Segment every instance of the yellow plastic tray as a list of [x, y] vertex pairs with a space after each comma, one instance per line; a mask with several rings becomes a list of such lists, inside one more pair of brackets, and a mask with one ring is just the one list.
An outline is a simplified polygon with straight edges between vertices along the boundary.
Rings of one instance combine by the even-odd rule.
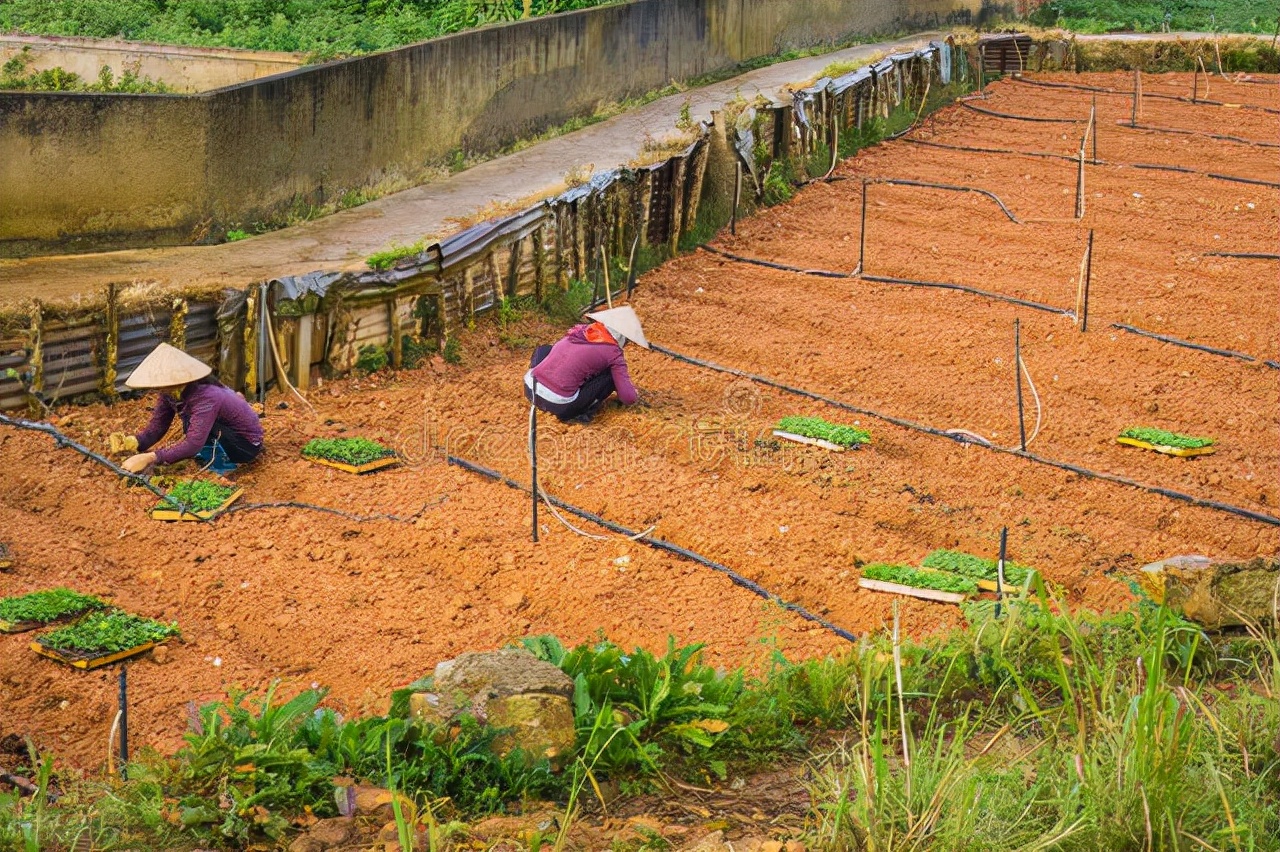
[[1216, 447], [1212, 446], [1197, 448], [1179, 448], [1155, 444], [1137, 439], [1122, 436], [1116, 439], [1118, 443], [1126, 445], [1154, 451], [1161, 453], [1178, 457], [1191, 457], [1212, 454], [1216, 452]]
[[395, 455], [379, 459], [360, 465], [353, 465], [343, 462], [303, 455], [303, 458], [316, 464], [332, 467], [347, 472], [355, 474], [365, 474], [389, 467], [399, 463], [399, 459]]
[[232, 504], [243, 494], [243, 489], [237, 489], [220, 505], [214, 509], [197, 512], [184, 512], [177, 509], [154, 507], [149, 512], [151, 519], [166, 521], [185, 521], [208, 520], [227, 509]]
[[32, 650], [41, 655], [70, 666], [86, 670], [93, 669], [139, 655], [155, 647], [158, 643], [150, 642], [134, 648], [95, 657], [83, 657], [68, 655], [56, 650], [43, 647], [39, 642], [32, 642], [30, 646]]
[[26, 622], [13, 622], [0, 620], [0, 633], [6, 633], [10, 634], [26, 632], [41, 626], [43, 623], [30, 621]]

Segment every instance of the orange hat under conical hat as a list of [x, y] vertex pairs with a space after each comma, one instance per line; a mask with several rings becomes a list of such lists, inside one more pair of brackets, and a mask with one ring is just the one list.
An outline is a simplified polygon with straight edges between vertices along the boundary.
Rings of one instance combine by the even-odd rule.
[[628, 340], [646, 349], [650, 348], [648, 342], [644, 336], [640, 321], [633, 308], [628, 305], [615, 308], [586, 314], [586, 316], [601, 323], [613, 334], [621, 334]]
[[161, 343], [142, 361], [125, 382], [128, 387], [140, 389], [175, 387], [205, 378], [213, 371], [209, 366], [179, 349], [166, 343]]

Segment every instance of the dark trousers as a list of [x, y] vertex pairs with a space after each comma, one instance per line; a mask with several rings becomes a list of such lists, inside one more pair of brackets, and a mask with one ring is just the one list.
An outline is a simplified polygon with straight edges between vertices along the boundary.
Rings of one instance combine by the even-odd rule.
[[[537, 408], [552, 414], [562, 421], [567, 421], [584, 416], [591, 417], [615, 391], [615, 387], [610, 370], [587, 379], [579, 390], [576, 400], [569, 403], [555, 403], [539, 397], [534, 401], [529, 385], [523, 386], [526, 399], [534, 402]], [[530, 361], [530, 368], [535, 367], [545, 359], [552, 349], [552, 345], [541, 345], [535, 349]]]
[[253, 444], [237, 432], [229, 428], [224, 428], [220, 422], [216, 421], [205, 445], [195, 456], [196, 461], [203, 467], [207, 467], [215, 473], [224, 474], [235, 470], [238, 465], [252, 462], [261, 454], [262, 446]]

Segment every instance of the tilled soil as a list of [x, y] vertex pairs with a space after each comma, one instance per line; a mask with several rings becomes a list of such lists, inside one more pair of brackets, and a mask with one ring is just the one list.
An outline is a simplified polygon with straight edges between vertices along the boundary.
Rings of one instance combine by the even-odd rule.
[[[61, 584], [104, 595], [134, 612], [179, 622], [184, 639], [131, 667], [131, 742], [170, 751], [180, 743], [188, 706], [283, 678], [286, 690], [319, 683], [346, 713], [384, 709], [388, 692], [454, 655], [549, 631], [572, 643], [601, 637], [660, 650], [668, 639], [705, 642], [711, 662], [758, 668], [775, 647], [795, 658], [839, 651], [844, 641], [704, 567], [622, 539], [579, 536], [541, 508], [541, 542], [530, 542], [530, 497], [443, 462], [447, 451], [528, 484], [527, 408], [518, 390], [530, 342], [553, 339], [559, 330], [531, 318], [519, 327], [482, 327], [463, 336], [464, 363], [328, 383], [309, 394], [313, 411], [274, 394], [265, 421], [268, 455], [236, 476], [250, 505], [295, 501], [383, 519], [361, 520], [301, 508], [267, 507], [232, 513], [211, 524], [161, 524], [145, 517], [153, 496], [120, 488], [105, 470], [37, 434], [0, 429], [0, 537], [15, 550], [16, 569], [0, 576], [4, 595]], [[1088, 333], [1070, 319], [969, 294], [774, 271], [697, 251], [644, 276], [633, 299], [651, 340], [670, 349], [938, 429], [962, 428], [1005, 448], [1018, 443], [1012, 323], [1021, 322], [1029, 447], [1039, 455], [1270, 515], [1278, 515], [1280, 370], [1140, 338], [1111, 327], [1116, 321], [1264, 358], [1279, 357], [1275, 264], [1207, 257], [1205, 251], [1275, 251], [1279, 190], [1181, 173], [1086, 165], [1086, 217], [1074, 221], [1075, 163], [932, 148], [901, 139], [844, 162], [834, 183], [814, 184], [717, 239], [720, 249], [798, 266], [850, 271], [857, 265], [862, 177], [891, 177], [976, 187], [995, 192], [1024, 224], [1013, 223], [985, 196], [877, 184], [870, 187], [866, 270], [872, 274], [958, 283], [1072, 309], [1087, 231], [1096, 236]], [[651, 352], [627, 350], [645, 405], [605, 411], [589, 428], [539, 418], [539, 477], [547, 492], [610, 520], [685, 546], [854, 633], [879, 630], [891, 617], [892, 597], [857, 589], [858, 566], [871, 561], [912, 561], [941, 546], [994, 555], [1001, 527], [1009, 527], [1010, 556], [1041, 568], [1074, 605], [1106, 610], [1127, 605], [1126, 574], [1145, 562], [1179, 552], [1246, 558], [1280, 549], [1279, 527], [915, 431]], [[115, 702], [115, 672], [80, 673], [34, 657], [24, 636], [0, 636], [0, 735], [23, 732], [83, 768], [102, 763]], [[1276, 182], [1280, 167], [1245, 145], [1116, 128], [1130, 101], [1100, 95], [1100, 160], [1158, 162]], [[1084, 127], [993, 118], [956, 105], [940, 113], [913, 137], [950, 145], [1074, 153]], [[396, 445], [405, 465], [359, 479], [301, 460], [299, 450], [309, 437], [360, 434]], [[871, 446], [841, 455], [774, 441], [770, 427], [784, 414], [813, 414], [871, 429]], [[1000, 82], [976, 106], [1013, 115], [1087, 116], [1093, 93]], [[1136, 423], [1217, 438], [1218, 454], [1185, 461], [1116, 445], [1116, 432]], [[139, 428], [148, 404], [143, 400], [64, 411], [60, 428], [100, 451], [110, 431]], [[1222, 109], [1148, 98], [1143, 123], [1222, 132]], [[961, 623], [959, 609], [904, 598], [899, 609], [907, 632], [920, 637]], [[1275, 140], [1276, 116], [1232, 109], [1230, 134]], [[1124, 88], [1124, 74], [1052, 78]], [[1147, 79], [1145, 91], [1178, 91], [1174, 81]], [[1247, 86], [1256, 102], [1275, 97], [1268, 87]]]

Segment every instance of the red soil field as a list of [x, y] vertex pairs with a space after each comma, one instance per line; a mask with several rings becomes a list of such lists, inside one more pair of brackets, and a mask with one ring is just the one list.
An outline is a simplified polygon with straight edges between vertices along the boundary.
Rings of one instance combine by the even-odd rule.
[[[1069, 318], [965, 293], [799, 275], [695, 251], [643, 277], [633, 299], [653, 343], [937, 429], [965, 428], [1004, 448], [1018, 444], [1012, 322], [1021, 320], [1023, 357], [1040, 399], [1026, 391], [1029, 449], [1043, 456], [1273, 516], [1280, 515], [1280, 372], [1258, 362], [1280, 357], [1277, 263], [1209, 257], [1207, 251], [1276, 252], [1280, 189], [1120, 164], [1156, 163], [1280, 183], [1276, 152], [1228, 141], [1128, 129], [1129, 99], [1099, 94], [1099, 165], [1086, 164], [1086, 214], [1074, 220], [1076, 164], [1063, 160], [948, 150], [911, 142], [1075, 154], [1085, 125], [1017, 121], [950, 106], [906, 139], [880, 145], [840, 165], [833, 183], [815, 183], [715, 240], [721, 250], [798, 266], [850, 272], [857, 264], [862, 178], [886, 177], [979, 187], [996, 193], [1023, 224], [1013, 223], [985, 196], [879, 184], [869, 188], [867, 273], [956, 283], [1073, 309], [1087, 232], [1095, 231], [1089, 332]], [[188, 705], [282, 678], [288, 691], [317, 682], [346, 713], [385, 709], [388, 692], [454, 655], [549, 631], [572, 643], [601, 637], [659, 650], [668, 639], [705, 642], [710, 661], [759, 669], [775, 647], [794, 658], [840, 651], [846, 642], [707, 569], [617, 537], [584, 538], [541, 509], [542, 542], [530, 543], [530, 497], [444, 463], [438, 447], [528, 483], [527, 408], [518, 390], [530, 346], [560, 332], [532, 318], [504, 331], [487, 323], [462, 337], [464, 363], [327, 383], [309, 395], [314, 411], [274, 394], [266, 416], [267, 457], [236, 475], [248, 502], [301, 501], [359, 514], [388, 513], [413, 520], [356, 520], [284, 507], [238, 512], [208, 524], [161, 524], [145, 517], [153, 496], [121, 488], [106, 470], [36, 434], [0, 428], [0, 536], [17, 554], [15, 570], [0, 576], [3, 595], [65, 583], [183, 628], [164, 660], [132, 665], [131, 741], [166, 751], [179, 746]], [[589, 428], [539, 418], [540, 480], [552, 496], [698, 552], [856, 634], [883, 628], [894, 599], [857, 588], [858, 566], [871, 561], [913, 561], [941, 546], [994, 555], [1001, 527], [1009, 527], [1010, 557], [1040, 568], [1072, 605], [1110, 611], [1128, 605], [1127, 575], [1143, 563], [1180, 552], [1243, 558], [1280, 551], [1280, 527], [937, 437], [631, 347], [627, 354], [646, 405], [607, 411]], [[115, 702], [114, 673], [69, 671], [30, 653], [28, 636], [0, 636], [0, 734], [23, 733], [86, 769], [102, 763]], [[1141, 122], [1277, 142], [1276, 114], [1147, 98]], [[299, 459], [310, 437], [359, 434], [396, 445], [404, 466], [358, 479]], [[1009, 115], [1087, 118], [1094, 93], [1004, 80], [973, 105]], [[872, 445], [843, 455], [771, 441], [770, 427], [784, 414], [813, 414], [871, 429]], [[1116, 433], [1138, 423], [1218, 439], [1218, 454], [1185, 461], [1116, 445]], [[146, 400], [60, 411], [69, 436], [101, 450], [107, 433], [144, 423]], [[922, 637], [962, 623], [959, 609], [905, 598], [900, 609], [908, 633]], [[1113, 321], [1251, 355], [1255, 363], [1174, 346], [1111, 328]], [[1278, 106], [1275, 88], [1213, 81], [1213, 98]], [[1042, 79], [1125, 89], [1128, 75], [1056, 75]], [[1145, 92], [1190, 93], [1190, 74], [1146, 79]]]

